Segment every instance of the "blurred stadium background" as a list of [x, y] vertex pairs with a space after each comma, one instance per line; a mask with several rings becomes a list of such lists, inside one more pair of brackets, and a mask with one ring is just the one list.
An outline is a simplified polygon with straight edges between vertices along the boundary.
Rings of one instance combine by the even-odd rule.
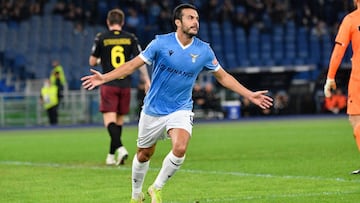
[[[49, 76], [51, 68], [51, 60], [58, 59], [64, 68], [68, 84], [65, 91], [64, 103], [60, 108], [60, 124], [101, 123], [101, 116], [98, 112], [98, 91], [87, 92], [81, 89], [80, 77], [89, 73], [88, 59], [95, 34], [106, 29], [105, 22], [107, 11], [118, 6], [126, 12], [125, 30], [135, 32], [144, 48], [154, 35], [172, 31], [171, 16], [172, 9], [179, 3], [193, 3], [198, 7], [201, 20], [199, 38], [210, 43], [223, 67], [251, 89], [269, 89], [271, 93], [284, 92], [289, 96], [289, 114], [322, 114], [322, 89], [337, 29], [344, 15], [353, 9], [353, 0], [317, 0], [307, 1], [285, 0], [194, 0], [184, 1], [131, 0], [118, 1], [96, 0], [34, 0], [30, 1], [20, 0], [15, 1], [0, 0], [0, 127], [46, 125], [46, 116], [38, 101], [42, 81]], [[241, 119], [241, 106], [231, 101], [241, 101], [238, 97], [220, 88], [216, 88], [226, 113], [230, 114], [234, 109], [237, 116], [227, 116], [227, 118]], [[345, 91], [350, 70], [351, 51], [348, 49], [337, 79], [338, 85]], [[134, 96], [128, 120], [133, 121], [137, 119], [136, 88], [139, 77], [135, 73], [133, 82]], [[199, 76], [200, 85], [210, 82], [219, 87], [210, 74], [204, 73]]]

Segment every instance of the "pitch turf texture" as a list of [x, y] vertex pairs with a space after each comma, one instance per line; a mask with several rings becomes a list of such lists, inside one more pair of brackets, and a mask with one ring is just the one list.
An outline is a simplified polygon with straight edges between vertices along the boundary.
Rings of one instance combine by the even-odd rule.
[[[195, 123], [185, 163], [179, 171], [172, 177], [163, 190], [163, 203], [180, 203], [209, 202], [213, 203], [264, 202], [292, 203], [347, 202], [360, 202], [360, 175], [349, 175], [351, 171], [360, 168], [360, 155], [354, 142], [350, 125], [345, 117], [303, 119], [303, 118], [212, 123]], [[122, 167], [110, 167], [103, 165], [108, 148], [109, 138], [105, 129], [101, 127], [57, 128], [6, 130], [0, 131], [0, 202], [49, 202], [90, 203], [129, 202], [131, 190], [131, 161], [135, 151], [135, 144], [137, 130], [136, 126], [125, 126], [123, 140], [130, 153], [130, 160]], [[166, 140], [158, 143], [157, 150], [151, 162], [149, 171], [145, 179], [144, 190], [153, 182], [163, 159], [170, 149], [170, 141]], [[147, 195], [145, 202], [151, 202]]]

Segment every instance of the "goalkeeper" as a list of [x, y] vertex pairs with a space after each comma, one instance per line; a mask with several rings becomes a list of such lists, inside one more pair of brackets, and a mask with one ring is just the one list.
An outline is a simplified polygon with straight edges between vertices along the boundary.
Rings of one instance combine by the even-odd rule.
[[[348, 97], [347, 106], [348, 104], [347, 113], [349, 116], [349, 120], [352, 126], [353, 130], [354, 137], [359, 150], [360, 152], [360, 96], [359, 92], [360, 86], [360, 22], [360, 0], [354, 0], [354, 5], [357, 9], [345, 16], [341, 24], [337, 35], [335, 39], [335, 44], [330, 61], [328, 73], [326, 82], [324, 88], [324, 93], [326, 97], [331, 97], [331, 91], [336, 89], [335, 76], [343, 57], [346, 50], [351, 41], [352, 44], [353, 55], [352, 58], [352, 69], [348, 86]], [[352, 172], [352, 174], [360, 174], [360, 169]]]

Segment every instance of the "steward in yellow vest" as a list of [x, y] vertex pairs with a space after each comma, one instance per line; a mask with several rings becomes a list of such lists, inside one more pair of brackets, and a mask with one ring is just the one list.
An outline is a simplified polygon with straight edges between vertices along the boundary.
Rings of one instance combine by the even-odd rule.
[[[51, 72], [50, 79], [51, 84], [55, 84], [58, 82], [55, 80], [59, 79], [62, 86], [65, 86], [67, 82], [65, 74], [62, 65], [58, 62], [60, 61], [54, 60], [52, 63], [53, 68]], [[55, 75], [58, 74], [58, 76]]]
[[58, 87], [55, 85], [51, 85], [49, 80], [44, 81], [44, 85], [41, 90], [41, 98], [42, 104], [44, 108], [47, 112], [49, 120], [49, 123], [52, 125], [56, 125], [58, 122], [58, 114], [57, 110], [58, 106]]

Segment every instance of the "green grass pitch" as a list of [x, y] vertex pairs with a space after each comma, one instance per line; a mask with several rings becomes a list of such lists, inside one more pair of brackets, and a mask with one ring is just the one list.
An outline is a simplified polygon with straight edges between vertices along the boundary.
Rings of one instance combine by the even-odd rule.
[[[353, 139], [351, 127], [346, 116], [330, 118], [319, 117], [303, 119], [303, 118], [211, 123], [195, 123], [185, 163], [163, 188], [163, 203], [211, 203], [268, 202], [281, 203], [360, 202], [360, 175], [349, 175], [351, 171], [360, 168], [360, 154]], [[130, 153], [130, 158], [124, 166], [116, 167], [105, 166], [105, 159], [108, 149], [109, 138], [104, 127], [56, 128], [7, 130], [0, 130], [0, 202], [59, 203], [70, 203], [129, 202], [131, 193], [131, 161], [135, 151], [137, 127], [126, 125], [123, 131], [123, 141]], [[144, 190], [153, 182], [164, 157], [170, 151], [170, 139], [158, 143], [157, 150], [150, 163], [150, 169], [145, 179]], [[145, 202], [150, 202], [148, 195]]]

